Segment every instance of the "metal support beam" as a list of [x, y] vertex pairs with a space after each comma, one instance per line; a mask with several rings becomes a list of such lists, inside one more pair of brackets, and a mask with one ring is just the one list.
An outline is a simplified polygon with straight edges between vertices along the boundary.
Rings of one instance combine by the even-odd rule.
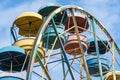
[[63, 72], [63, 76], [65, 76], [65, 70], [64, 59], [63, 55], [61, 53], [62, 64]]
[[31, 80], [32, 72], [33, 67], [36, 56], [38, 57], [39, 61], [40, 64], [42, 68], [45, 72], [46, 76], [47, 76], [48, 80], [52, 80], [51, 79], [49, 75], [48, 72], [44, 66], [44, 65], [41, 60], [38, 54], [37, 55], [37, 50], [39, 45], [33, 46], [36, 47], [32, 49], [35, 49], [31, 51], [34, 51], [32, 53], [34, 54], [31, 54], [28, 66], [27, 73], [26, 80]]
[[17, 41], [15, 35], [13, 31], [13, 28], [11, 28], [10, 31], [15, 42]]
[[97, 58], [99, 66], [100, 78], [100, 80], [103, 80], [103, 75], [101, 63], [100, 58], [100, 56], [98, 44], [96, 37], [96, 32], [94, 23], [94, 19], [93, 17], [91, 21], [92, 23], [92, 27], [94, 34], [93, 35], [95, 43], [95, 47], [97, 55]]
[[101, 29], [108, 37], [111, 41], [113, 41], [116, 49], [120, 56], [120, 49], [112, 37], [104, 27], [95, 17], [94, 19], [96, 23], [97, 24], [98, 24]]
[[53, 27], [57, 36], [58, 36], [58, 40], [60, 44], [63, 55], [68, 68], [71, 76], [72, 80], [76, 80], [75, 79], [70, 66], [66, 53], [65, 49], [64, 51], [64, 46], [62, 44], [61, 38], [60, 38], [56, 28], [56, 27], [53, 17], [52, 20]]
[[45, 73], [48, 79], [49, 80], [51, 80], [49, 73], [48, 75], [48, 70], [47, 70], [45, 66], [44, 68], [44, 65], [41, 60], [40, 56], [37, 54], [37, 57], [41, 66]]
[[113, 76], [113, 80], [116, 80], [116, 76], [114, 68], [114, 63], [115, 59], [113, 58], [115, 58], [114, 51], [114, 41], [111, 42], [112, 46], [111, 51], [113, 52], [111, 53], [112, 59], [112, 70]]
[[72, 15], [73, 23], [74, 21], [75, 30], [79, 44], [79, 48], [82, 53], [82, 57], [84, 64], [86, 73], [88, 80], [91, 80], [90, 77], [88, 68], [84, 54], [84, 51], [82, 47], [81, 41], [79, 35], [79, 33], [76, 20], [74, 14], [73, 10], [74, 9], [70, 10]]

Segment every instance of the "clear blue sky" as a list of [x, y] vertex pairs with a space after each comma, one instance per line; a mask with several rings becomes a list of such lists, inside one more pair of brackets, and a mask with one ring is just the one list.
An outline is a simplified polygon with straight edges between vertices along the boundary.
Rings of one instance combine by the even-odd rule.
[[2, 48], [2, 47], [11, 45], [10, 30], [11, 25], [12, 27], [12, 22], [15, 20], [16, 16], [22, 13], [22, 12], [29, 11], [33, 11], [37, 12], [39, 8], [40, 7], [45, 4], [52, 2], [56, 2], [62, 4], [62, 5], [66, 5], [70, 4], [77, 5], [81, 7], [88, 12], [95, 16], [105, 27], [115, 40], [119, 46], [120, 48], [120, 0], [110, 0], [112, 1], [108, 0], [1, 0], [0, 3], [0, 48]]

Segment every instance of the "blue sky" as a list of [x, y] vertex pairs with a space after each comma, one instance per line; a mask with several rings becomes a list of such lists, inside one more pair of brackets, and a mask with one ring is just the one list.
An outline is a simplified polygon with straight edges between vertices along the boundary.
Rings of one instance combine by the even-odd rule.
[[12, 44], [11, 43], [10, 34], [9, 30], [11, 26], [13, 21], [15, 20], [16, 16], [22, 13], [22, 12], [29, 11], [33, 11], [37, 12], [40, 6], [41, 6], [48, 3], [53, 2], [57, 2], [63, 5], [65, 5], [72, 4], [77, 5], [81, 7], [85, 10], [93, 15], [103, 24], [110, 34], [111, 34], [118, 44], [120, 47], [120, 41], [119, 43], [120, 37], [119, 38], [120, 31], [118, 30], [120, 30], [119, 26], [120, 22], [120, 0], [111, 0], [113, 1], [105, 0], [1, 0], [0, 5], [0, 48], [4, 46]]
[[0, 5], [0, 48], [2, 48], [2, 47], [11, 45], [10, 30], [11, 25], [12, 27], [12, 22], [15, 20], [16, 16], [22, 13], [22, 12], [29, 11], [33, 11], [37, 12], [39, 8], [40, 7], [45, 4], [53, 2], [61, 3], [59, 4], [66, 5], [71, 4], [80, 6], [81, 7], [88, 12], [95, 16], [105, 27], [115, 40], [119, 46], [120, 48], [120, 27], [119, 29], [120, 23], [120, 0], [110, 0], [112, 1], [108, 0], [1, 0]]

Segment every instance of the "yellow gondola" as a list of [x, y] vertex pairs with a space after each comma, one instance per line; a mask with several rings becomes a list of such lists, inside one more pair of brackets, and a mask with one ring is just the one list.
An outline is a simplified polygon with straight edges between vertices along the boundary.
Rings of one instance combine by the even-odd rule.
[[[105, 80], [114, 80], [113, 77], [113, 72], [108, 72], [110, 73], [107, 73], [104, 79]], [[120, 71], [116, 71], [115, 70], [116, 80], [120, 80]]]
[[[34, 40], [36, 39], [33, 38], [26, 38], [19, 40], [13, 43], [14, 46], [18, 46], [23, 48], [24, 50], [25, 48], [25, 52], [26, 51], [28, 55], [30, 55], [34, 44]], [[41, 46], [42, 42], [40, 42], [40, 44], [37, 50], [37, 52], [41, 58], [44, 57], [45, 53], [42, 47]]]
[[43, 21], [43, 19], [41, 15], [37, 13], [33, 12], [25, 12], [21, 14], [15, 19], [14, 23], [19, 29], [19, 35], [26, 36], [35, 36], [37, 33]]

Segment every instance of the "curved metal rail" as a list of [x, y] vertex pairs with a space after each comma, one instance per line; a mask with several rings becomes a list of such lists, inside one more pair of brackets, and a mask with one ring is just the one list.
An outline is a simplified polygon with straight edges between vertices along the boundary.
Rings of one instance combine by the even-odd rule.
[[[85, 11], [80, 7], [73, 5], [65, 5], [67, 6], [63, 6], [57, 9], [51, 13], [43, 23], [38, 32], [36, 38], [34, 42], [34, 45], [32, 50], [32, 54], [31, 54], [29, 63], [28, 68], [26, 79], [27, 80], [31, 79], [30, 78], [30, 74], [31, 75], [34, 62], [36, 56], [36, 52], [39, 44], [42, 37], [42, 33], [44, 32], [47, 27], [47, 25], [54, 16], [58, 13], [67, 9], [74, 9], [79, 10], [79, 11], [84, 13], [90, 18], [94, 18], [94, 19], [96, 23], [107, 36], [109, 39], [115, 43], [116, 50], [117, 50], [120, 55], [120, 50], [117, 45], [113, 38], [112, 38], [108, 32], [104, 27], [97, 19], [87, 12]], [[49, 74], [47, 72], [46, 70], [46, 74]], [[50, 78], [47, 79], [52, 80]], [[43, 67], [44, 69], [44, 66]]]

